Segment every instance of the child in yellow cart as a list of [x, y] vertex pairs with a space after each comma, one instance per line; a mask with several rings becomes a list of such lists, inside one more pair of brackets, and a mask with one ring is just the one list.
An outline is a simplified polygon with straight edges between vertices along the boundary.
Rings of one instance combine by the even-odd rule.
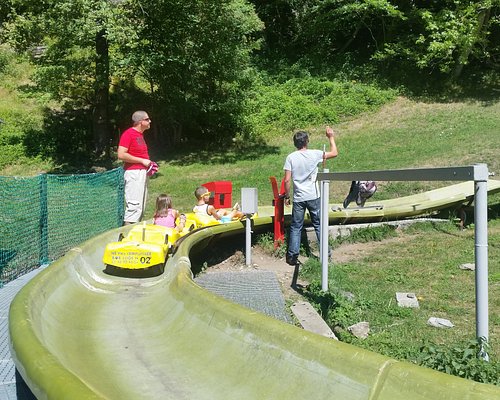
[[[159, 225], [164, 226], [170, 228], [175, 228], [178, 232], [182, 232], [185, 227], [186, 221], [186, 216], [182, 214], [177, 210], [173, 208], [172, 201], [171, 197], [166, 194], [160, 194], [156, 200], [156, 208], [155, 213], [153, 219], [155, 225]], [[175, 221], [179, 221], [178, 223]]]
[[213, 219], [222, 222], [230, 221], [237, 218], [242, 218], [244, 215], [239, 209], [238, 203], [230, 210], [221, 209], [217, 210], [214, 206], [209, 204], [210, 192], [206, 187], [200, 186], [195, 190], [194, 194], [197, 200], [197, 204], [194, 206], [193, 211], [198, 218], [202, 221], [206, 221], [208, 222]]

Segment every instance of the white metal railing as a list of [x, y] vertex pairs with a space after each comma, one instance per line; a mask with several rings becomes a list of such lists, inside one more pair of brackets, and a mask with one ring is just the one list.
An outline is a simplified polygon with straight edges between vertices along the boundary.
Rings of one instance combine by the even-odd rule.
[[[475, 164], [470, 166], [435, 168], [427, 168], [371, 171], [343, 172], [330, 173], [327, 169], [318, 173], [317, 180], [321, 182], [321, 230], [320, 257], [322, 265], [322, 291], [328, 291], [328, 247], [329, 181], [377, 180], [396, 181], [474, 181], [475, 188], [474, 195], [475, 256], [475, 286], [476, 308], [476, 335], [478, 339], [483, 338], [488, 342], [488, 243], [487, 220], [487, 183], [489, 175], [487, 164]], [[488, 359], [488, 354], [484, 353], [483, 358]]]

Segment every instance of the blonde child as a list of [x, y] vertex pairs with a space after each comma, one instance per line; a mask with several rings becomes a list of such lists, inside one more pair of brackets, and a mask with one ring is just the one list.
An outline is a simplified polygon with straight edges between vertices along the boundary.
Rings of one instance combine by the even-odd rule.
[[[184, 214], [180, 214], [178, 210], [174, 209], [172, 206], [172, 201], [169, 195], [165, 194], [160, 194], [156, 200], [156, 208], [154, 216], [154, 224], [176, 229], [176, 230], [180, 232], [184, 229], [186, 221], [186, 217]], [[178, 217], [180, 221], [179, 224], [175, 224]]]
[[202, 218], [209, 216], [214, 218], [219, 221], [224, 217], [228, 217], [228, 219], [238, 218], [242, 218], [244, 215], [239, 209], [238, 203], [236, 203], [232, 210], [226, 210], [222, 209], [218, 210], [212, 205], [208, 204], [210, 196], [210, 193], [206, 187], [201, 186], [196, 189], [194, 193], [198, 203], [194, 206], [193, 211], [196, 215]]

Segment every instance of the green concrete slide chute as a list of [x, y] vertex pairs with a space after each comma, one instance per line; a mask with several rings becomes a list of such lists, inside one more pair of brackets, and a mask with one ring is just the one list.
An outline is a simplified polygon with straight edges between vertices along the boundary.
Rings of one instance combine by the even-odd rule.
[[[500, 399], [500, 387], [473, 382], [393, 359], [308, 332], [225, 300], [199, 287], [192, 279], [190, 258], [191, 251], [200, 251], [214, 239], [242, 233], [246, 224], [233, 223], [202, 229], [185, 238], [173, 256], [168, 259], [164, 274], [153, 278], [137, 279], [110, 276], [103, 272], [102, 256], [105, 244], [114, 240], [123, 229], [110, 231], [74, 248], [31, 280], [18, 294], [12, 303], [9, 317], [12, 357], [20, 374], [38, 399], [132, 399], [211, 399], [310, 399], [391, 400]], [[414, 199], [388, 200], [382, 209], [374, 209], [332, 212], [330, 220], [365, 218], [371, 213], [378, 219], [382, 211], [389, 220], [391, 207], [399, 217], [406, 211], [412, 214], [418, 201], [419, 211], [440, 208], [437, 191]], [[447, 195], [448, 203], [463, 201], [473, 195], [473, 185], [453, 185]], [[272, 229], [271, 210], [263, 207], [254, 221], [254, 228]], [[500, 182], [490, 184], [491, 191], [500, 191]]]

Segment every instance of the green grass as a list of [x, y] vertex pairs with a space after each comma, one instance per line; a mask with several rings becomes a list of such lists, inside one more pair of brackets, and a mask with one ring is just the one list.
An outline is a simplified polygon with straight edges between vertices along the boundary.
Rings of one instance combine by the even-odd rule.
[[[325, 165], [333, 172], [421, 167], [439, 167], [487, 163], [490, 171], [500, 175], [500, 134], [500, 101], [424, 102], [400, 97], [393, 100], [393, 93], [378, 91], [371, 86], [339, 85], [309, 79], [307, 84], [297, 81], [265, 86], [269, 96], [259, 92], [255, 98], [267, 108], [266, 114], [259, 114], [259, 104], [254, 104], [256, 114], [248, 118], [261, 132], [261, 136], [245, 139], [239, 137], [227, 146], [207, 149], [175, 147], [168, 149], [168, 156], [154, 158], [160, 165], [159, 173], [150, 181], [146, 217], [152, 217], [155, 197], [164, 191], [172, 196], [175, 208], [189, 212], [195, 202], [193, 190], [204, 182], [227, 180], [233, 183], [232, 202], [239, 201], [242, 187], [257, 187], [260, 205], [271, 205], [273, 195], [268, 177], [275, 176], [281, 181], [284, 158], [293, 150], [292, 135], [295, 129], [307, 129], [310, 133], [310, 148], [322, 149], [325, 143], [324, 124], [331, 123], [336, 131], [339, 156]], [[318, 289], [320, 265], [316, 260], [309, 260], [301, 272], [302, 278], [311, 280], [310, 297], [332, 326], [337, 326], [342, 340], [397, 358], [416, 359], [424, 342], [431, 341], [451, 348], [475, 338], [474, 273], [457, 269], [459, 264], [474, 262], [474, 244], [473, 229], [460, 231], [451, 223], [445, 226], [419, 225], [401, 232], [387, 229], [359, 232], [343, 242], [357, 242], [360, 247], [374, 240], [381, 242], [369, 251], [366, 258], [332, 266], [330, 270], [330, 292], [322, 295]], [[32, 175], [55, 167], [50, 159], [27, 157], [23, 152], [23, 134], [41, 131], [44, 99], [33, 99], [17, 88], [28, 83], [28, 68], [4, 69], [0, 73], [4, 79], [0, 90], [0, 117], [7, 122], [0, 129], [0, 175]], [[499, 215], [500, 194], [489, 197], [489, 204], [497, 207], [490, 210], [489, 239], [489, 301], [491, 358], [500, 359], [500, 221]], [[393, 198], [446, 185], [447, 182], [379, 182], [375, 199]], [[401, 309], [396, 304], [396, 291], [413, 291], [420, 297], [420, 309]], [[364, 341], [353, 338], [346, 330], [349, 325], [364, 320], [371, 322], [371, 335]], [[330, 185], [331, 202], [341, 202], [349, 190], [350, 182], [336, 182]], [[456, 328], [445, 330], [429, 327], [425, 323], [431, 315], [452, 320]], [[345, 292], [354, 293], [355, 301], [351, 302], [342, 297]], [[357, 104], [357, 99], [365, 99], [366, 104]]]
[[[153, 211], [153, 202], [157, 194], [164, 192], [171, 194], [175, 206], [184, 211], [189, 211], [195, 205], [194, 189], [203, 183], [223, 180], [232, 182], [232, 202], [240, 201], [241, 187], [258, 187], [259, 204], [270, 205], [272, 200], [272, 192], [269, 177], [274, 176], [281, 180], [282, 170], [282, 165], [288, 149], [262, 145], [267, 149], [265, 154], [260, 154], [252, 149], [245, 150], [244, 155], [231, 162], [218, 162], [213, 160], [217, 155], [200, 152], [187, 155], [180, 160], [161, 160], [158, 177], [150, 181], [149, 189], [150, 193], [148, 204], [148, 214]], [[193, 157], [193, 161], [188, 162], [184, 159]]]
[[[342, 340], [400, 359], [416, 359], [423, 344], [427, 342], [454, 347], [475, 337], [475, 272], [459, 269], [459, 265], [474, 262], [474, 229], [459, 231], [452, 222], [446, 224], [417, 226], [398, 232], [398, 241], [391, 240], [368, 249], [364, 249], [364, 257], [352, 262], [330, 265], [329, 272], [329, 290], [332, 296], [331, 307], [322, 310], [323, 316], [331, 326], [335, 326]], [[492, 360], [500, 360], [500, 278], [500, 220], [496, 219], [489, 222], [489, 274], [490, 356]], [[396, 303], [395, 292], [414, 292], [419, 300], [420, 308], [400, 308]], [[348, 333], [347, 327], [361, 321], [369, 321], [371, 332], [366, 340], [357, 339]], [[302, 270], [302, 277], [312, 282], [321, 282], [321, 269], [316, 260], [310, 260]], [[451, 329], [439, 329], [426, 325], [429, 317], [447, 318], [456, 326]], [[313, 285], [308, 296], [321, 308]], [[342, 295], [347, 292], [354, 294], [354, 301], [349, 301]], [[358, 248], [363, 251], [363, 243]]]
[[330, 247], [334, 248], [345, 243], [364, 243], [372, 241], [380, 241], [388, 238], [397, 236], [396, 227], [389, 225], [383, 225], [378, 227], [362, 228], [353, 230], [349, 235], [345, 236], [340, 236], [339, 238], [330, 241]]
[[[336, 125], [339, 156], [326, 162], [330, 171], [347, 171], [423, 167], [438, 167], [479, 163], [487, 163], [490, 171], [500, 174], [500, 136], [496, 127], [500, 121], [500, 102], [485, 104], [479, 103], [426, 104], [400, 98], [386, 105], [378, 112], [370, 112], [351, 120]], [[284, 131], [279, 135], [269, 138], [267, 142], [207, 151], [195, 149], [178, 155], [173, 148], [171, 153], [176, 155], [160, 161], [160, 175], [151, 181], [148, 213], [152, 213], [152, 206], [155, 196], [165, 190], [173, 196], [175, 206], [188, 211], [194, 203], [193, 190], [201, 183], [220, 180], [230, 180], [233, 184], [233, 198], [239, 199], [242, 186], [258, 188], [259, 204], [271, 205], [272, 193], [268, 177], [275, 176], [280, 180], [283, 175], [282, 169], [286, 155], [293, 150], [292, 131]], [[442, 182], [379, 182], [379, 189], [375, 197], [381, 199], [397, 197], [446, 185]], [[336, 182], [330, 185], [330, 197], [332, 202], [341, 202], [349, 190], [349, 182]], [[310, 147], [321, 149], [326, 142], [323, 126], [308, 127], [311, 136]]]
[[[421, 224], [396, 233], [391, 227], [357, 233], [344, 241], [367, 242], [397, 236], [362, 260], [333, 266], [330, 270], [331, 301], [314, 297], [310, 299], [323, 313], [331, 326], [340, 326], [340, 339], [400, 359], [416, 360], [426, 342], [450, 348], [467, 348], [467, 343], [475, 337], [474, 272], [458, 270], [459, 264], [474, 262], [474, 243], [473, 228], [460, 232], [452, 222], [447, 227]], [[336, 125], [339, 156], [327, 165], [330, 171], [339, 171], [464, 165], [487, 163], [490, 171], [500, 173], [500, 136], [496, 130], [500, 117], [500, 103], [421, 103], [400, 98], [376, 112], [370, 112]], [[266, 143], [237, 150], [187, 153], [161, 162], [161, 175], [151, 182], [148, 210], [152, 210], [153, 198], [161, 191], [170, 192], [179, 208], [189, 210], [194, 203], [193, 190], [200, 183], [218, 180], [231, 180], [233, 184], [233, 201], [238, 200], [241, 187], [258, 187], [259, 204], [270, 205], [272, 197], [268, 176], [281, 178], [284, 158], [292, 150], [291, 131], [269, 138]], [[500, 358], [500, 249], [495, 243], [500, 243], [500, 219], [494, 219], [490, 224], [489, 270], [490, 274], [489, 310], [490, 356], [494, 361]], [[445, 185], [450, 182], [379, 182], [378, 199], [393, 198]], [[404, 309], [397, 306], [395, 296], [396, 291], [413, 291], [420, 297], [420, 309]], [[365, 320], [370, 322], [371, 334], [367, 340], [356, 339], [346, 331], [347, 326]], [[320, 266], [316, 260], [309, 260], [300, 276], [318, 286]], [[456, 325], [453, 329], [444, 330], [430, 327], [425, 322], [432, 316], [447, 318]], [[331, 202], [341, 202], [349, 188], [349, 182], [331, 184]], [[311, 147], [321, 149], [325, 142], [323, 127], [310, 127]], [[342, 292], [352, 292], [356, 300], [352, 303], [342, 298]], [[489, 204], [500, 204], [500, 195], [489, 196]]]
[[28, 134], [36, 136], [41, 131], [43, 124], [43, 110], [47, 102], [41, 95], [35, 98], [30, 96], [24, 89], [30, 82], [29, 77], [32, 67], [26, 62], [21, 59], [16, 58], [12, 52], [3, 46], [0, 46], [0, 119], [4, 122], [0, 123], [0, 175], [33, 175], [47, 170], [53, 167], [52, 160], [37, 156], [31, 156], [26, 152], [25, 139]]

